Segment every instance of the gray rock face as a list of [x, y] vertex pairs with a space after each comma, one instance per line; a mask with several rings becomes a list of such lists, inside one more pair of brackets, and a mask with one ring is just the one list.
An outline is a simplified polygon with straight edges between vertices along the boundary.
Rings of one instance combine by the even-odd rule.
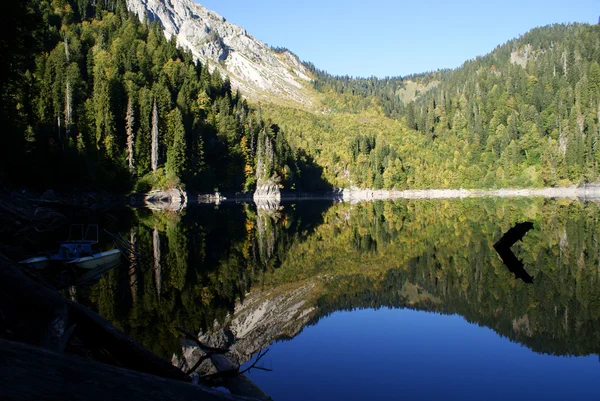
[[272, 201], [278, 204], [281, 198], [281, 192], [279, 186], [274, 181], [270, 180], [265, 181], [259, 180], [255, 191], [253, 195], [253, 199], [257, 205], [265, 202], [261, 201]]
[[278, 54], [262, 42], [247, 34], [246, 30], [228, 22], [222, 17], [191, 0], [126, 0], [128, 9], [139, 17], [141, 21], [156, 21], [162, 24], [166, 38], [176, 37], [178, 45], [191, 51], [195, 58], [208, 65], [211, 70], [217, 69], [230, 78], [233, 87], [240, 90], [244, 95], [254, 98], [263, 99], [273, 96], [305, 104], [311, 103], [303, 91], [304, 85], [311, 80], [309, 73], [296, 57], [288, 52]]
[[145, 196], [145, 203], [146, 207], [156, 210], [166, 210], [179, 211], [186, 207], [187, 203], [187, 195], [180, 189], [171, 189], [173, 190], [157, 191], [152, 191]]

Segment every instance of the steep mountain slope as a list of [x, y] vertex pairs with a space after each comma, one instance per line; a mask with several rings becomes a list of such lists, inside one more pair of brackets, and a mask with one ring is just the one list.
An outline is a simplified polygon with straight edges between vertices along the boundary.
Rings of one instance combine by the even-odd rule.
[[297, 57], [286, 51], [279, 53], [248, 34], [245, 29], [228, 22], [222, 17], [191, 0], [126, 0], [127, 7], [139, 17], [141, 21], [159, 22], [162, 26], [167, 39], [174, 37], [178, 45], [192, 52], [195, 58], [209, 64], [210, 69], [216, 68], [229, 77], [234, 88], [253, 98], [264, 99], [272, 96], [282, 99], [291, 100], [305, 105], [311, 101], [303, 89], [310, 80], [310, 73], [299, 61]]
[[[7, 134], [0, 137], [0, 151], [10, 150], [0, 160], [0, 182], [33, 187], [71, 188], [85, 186], [94, 186], [121, 191], [166, 188], [183, 185], [190, 191], [250, 192], [263, 183], [272, 181], [283, 187], [303, 188], [292, 177], [301, 177], [313, 167], [305, 163], [301, 168], [280, 130], [274, 130], [271, 122], [264, 121], [216, 70], [211, 74], [205, 64], [196, 63], [192, 55], [167, 40], [159, 24], [143, 25], [134, 14], [128, 12], [125, 0], [96, 2], [91, 0], [27, 0], [15, 14], [19, 25], [32, 27], [33, 34], [17, 32], [13, 35], [16, 43], [33, 43], [37, 46], [23, 46], [3, 41], [13, 57], [0, 58], [0, 71], [16, 67], [9, 79], [0, 77], [0, 105]], [[313, 186], [316, 180], [302, 180]]]

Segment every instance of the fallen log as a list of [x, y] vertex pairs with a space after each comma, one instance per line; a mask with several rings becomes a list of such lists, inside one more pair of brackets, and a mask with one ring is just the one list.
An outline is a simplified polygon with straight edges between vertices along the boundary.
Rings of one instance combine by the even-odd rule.
[[[228, 350], [220, 348], [215, 348], [202, 343], [199, 339], [190, 332], [182, 328], [178, 328], [188, 339], [192, 341], [205, 353], [194, 366], [190, 369], [188, 373], [193, 373], [205, 359], [209, 358], [217, 371], [217, 373], [199, 377], [200, 379], [209, 380], [219, 379], [223, 381], [223, 386], [229, 390], [232, 394], [250, 396], [262, 400], [271, 400], [271, 398], [258, 386], [243, 373], [248, 370], [240, 372], [240, 366], [235, 365], [224, 355]], [[260, 356], [255, 363], [260, 359]]]
[[221, 354], [213, 353], [208, 353], [209, 356], [213, 364], [218, 372], [238, 372], [234, 374], [226, 374], [223, 376], [224, 386], [233, 394], [250, 396], [262, 400], [271, 400], [270, 397], [244, 374], [239, 374], [239, 367], [234, 365], [228, 358]]
[[35, 346], [0, 339], [0, 378], [1, 398], [16, 401], [26, 401], [38, 399], [51, 400], [83, 400], [92, 401], [115, 400], [138, 401], [174, 401], [189, 400], [224, 401], [246, 401], [257, 400], [253, 398], [237, 396], [202, 386], [154, 376], [59, 353]]

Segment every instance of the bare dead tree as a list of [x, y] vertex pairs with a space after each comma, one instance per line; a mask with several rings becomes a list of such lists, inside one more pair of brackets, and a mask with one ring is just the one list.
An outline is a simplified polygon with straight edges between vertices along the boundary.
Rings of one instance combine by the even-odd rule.
[[159, 154], [158, 149], [158, 145], [159, 127], [158, 129], [159, 119], [157, 107], [156, 100], [154, 100], [152, 116], [152, 124], [151, 147], [151, 167], [153, 172], [156, 172], [158, 168], [158, 162]]
[[65, 34], [65, 51], [67, 72], [65, 94], [65, 112], [64, 110], [65, 117], [65, 121], [66, 133], [68, 137], [70, 134], [72, 119], [72, 96], [71, 89], [68, 72], [68, 66], [70, 62], [70, 57], [68, 37]]
[[128, 163], [130, 174], [133, 175], [134, 169], [134, 126], [135, 120], [132, 101], [131, 96], [129, 96], [126, 117], [126, 124], [127, 146]]
[[187, 373], [192, 374], [204, 360], [210, 359], [217, 372], [215, 373], [197, 377], [199, 381], [208, 386], [223, 386], [229, 389], [232, 394], [250, 396], [265, 400], [271, 400], [269, 396], [246, 376], [243, 374], [253, 369], [272, 371], [269, 369], [258, 365], [258, 363], [267, 353], [268, 349], [258, 353], [257, 357], [252, 365], [240, 372], [240, 365], [232, 363], [224, 354], [229, 351], [225, 349], [211, 347], [199, 341], [196, 336], [182, 328], [178, 328], [187, 338], [195, 343], [205, 354]]

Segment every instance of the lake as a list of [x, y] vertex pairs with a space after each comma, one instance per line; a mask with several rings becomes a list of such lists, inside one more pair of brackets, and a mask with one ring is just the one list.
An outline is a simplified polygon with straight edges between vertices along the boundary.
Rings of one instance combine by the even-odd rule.
[[[121, 234], [132, 241], [139, 253], [137, 264], [112, 271], [93, 286], [77, 290], [79, 301], [92, 307], [153, 352], [185, 368], [193, 365], [198, 358], [197, 349], [187, 342], [181, 342], [178, 326], [199, 334], [202, 342], [232, 349], [232, 357], [249, 367], [259, 350], [270, 349], [258, 364], [273, 371], [252, 370], [247, 375], [275, 400], [456, 399], [508, 400], [599, 399], [600, 391], [600, 207], [597, 203], [539, 198], [482, 198], [478, 199], [381, 201], [358, 203], [303, 201], [258, 209], [254, 204], [195, 205], [179, 214], [136, 209], [116, 223]], [[534, 227], [510, 248], [530, 282], [505, 264], [493, 246], [512, 226], [529, 221]]]

